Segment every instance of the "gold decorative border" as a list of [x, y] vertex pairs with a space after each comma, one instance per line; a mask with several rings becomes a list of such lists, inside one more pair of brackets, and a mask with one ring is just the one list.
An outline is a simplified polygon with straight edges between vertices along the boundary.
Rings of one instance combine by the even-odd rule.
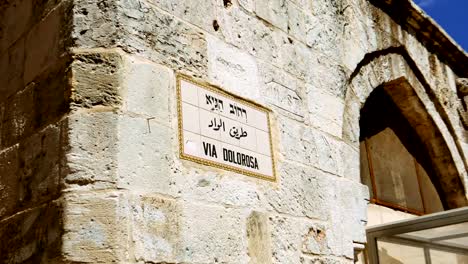
[[[260, 179], [276, 182], [276, 167], [274, 155], [274, 150], [272, 141], [270, 117], [271, 110], [251, 100], [233, 94], [219, 87], [183, 74], [177, 72], [176, 77], [177, 100], [178, 128], [179, 152], [179, 157], [183, 159], [201, 164], [231, 171]], [[181, 81], [183, 80], [204, 88], [210, 91], [229, 98], [233, 100], [238, 101], [251, 107], [263, 112], [267, 114], [268, 129], [272, 166], [272, 171], [273, 177], [258, 173], [253, 172], [228, 165], [212, 161], [184, 153], [182, 106], [181, 87]]]

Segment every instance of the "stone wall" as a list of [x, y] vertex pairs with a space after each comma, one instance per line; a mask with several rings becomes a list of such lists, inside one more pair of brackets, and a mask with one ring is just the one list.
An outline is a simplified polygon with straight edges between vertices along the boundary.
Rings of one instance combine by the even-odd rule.
[[65, 53], [71, 43], [67, 37], [71, 34], [71, 10], [70, 1], [45, 1], [13, 0], [0, 3], [0, 163], [0, 259], [1, 263], [36, 263], [45, 262], [49, 263], [61, 255], [61, 239], [63, 216], [60, 195], [61, 185], [60, 181], [64, 166], [62, 161], [64, 150], [60, 147], [66, 144], [63, 132], [67, 130], [62, 121], [69, 108], [69, 59]]
[[[457, 111], [461, 103], [456, 95], [455, 74], [439, 55], [431, 53], [409, 30], [404, 30], [380, 9], [363, 0], [324, 1], [286, 0], [220, 0], [200, 1], [144, 0], [96, 1], [92, 0], [40, 1], [35, 5], [25, 0], [0, 5], [3, 28], [0, 49], [2, 102], [0, 182], [1, 195], [7, 202], [0, 205], [1, 235], [10, 239], [0, 244], [0, 253], [7, 263], [64, 261], [76, 263], [352, 263], [354, 244], [364, 243], [368, 192], [359, 177], [359, 110], [372, 89], [402, 77], [408, 79], [439, 130], [453, 160], [454, 168], [465, 185], [468, 144]], [[272, 109], [272, 130], [277, 162], [277, 182], [268, 182], [178, 159], [177, 117], [175, 75], [180, 72], [199, 78]], [[24, 24], [23, 34], [16, 32]]]

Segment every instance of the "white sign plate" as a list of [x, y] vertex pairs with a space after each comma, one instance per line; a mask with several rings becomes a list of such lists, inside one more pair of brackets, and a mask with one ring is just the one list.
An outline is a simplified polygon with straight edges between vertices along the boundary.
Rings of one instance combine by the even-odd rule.
[[269, 110], [263, 107], [210, 85], [195, 81], [186, 76], [178, 75], [177, 82], [179, 129], [179, 142], [181, 158], [206, 165], [220, 168], [255, 177], [275, 181], [275, 170], [269, 119]]

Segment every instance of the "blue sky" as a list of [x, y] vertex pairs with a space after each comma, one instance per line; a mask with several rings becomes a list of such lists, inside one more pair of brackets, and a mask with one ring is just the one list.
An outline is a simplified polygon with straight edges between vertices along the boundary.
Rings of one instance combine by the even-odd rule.
[[441, 25], [450, 36], [468, 52], [468, 0], [413, 0], [440, 25]]

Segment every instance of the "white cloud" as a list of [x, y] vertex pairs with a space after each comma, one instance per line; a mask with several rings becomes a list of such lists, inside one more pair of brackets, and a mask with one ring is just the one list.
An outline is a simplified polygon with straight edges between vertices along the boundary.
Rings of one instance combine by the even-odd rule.
[[434, 4], [435, 2], [435, 0], [421, 0], [416, 3], [421, 7], [428, 7]]

